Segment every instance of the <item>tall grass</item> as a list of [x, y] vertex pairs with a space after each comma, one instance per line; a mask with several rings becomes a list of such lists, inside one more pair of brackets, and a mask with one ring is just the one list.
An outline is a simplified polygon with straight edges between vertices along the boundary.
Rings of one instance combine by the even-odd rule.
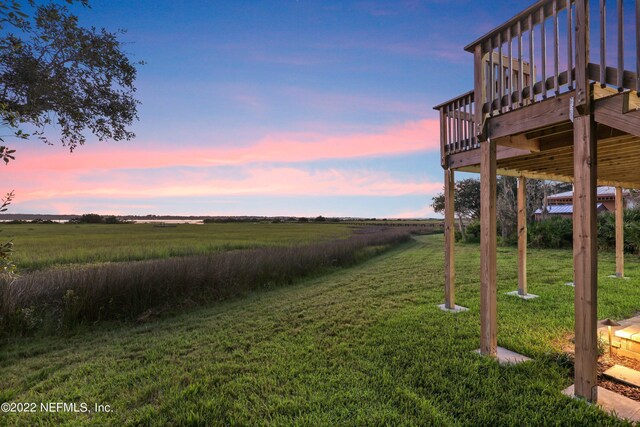
[[346, 266], [373, 255], [391, 246], [410, 240], [411, 229], [377, 229], [364, 229], [348, 238], [291, 247], [271, 247], [194, 256], [133, 262], [113, 263], [76, 268], [60, 268], [34, 272], [20, 277], [11, 283], [3, 285], [0, 291], [0, 329], [6, 334], [24, 334], [39, 329], [65, 330], [80, 324], [109, 319], [132, 319], [152, 308], [173, 307], [185, 304], [200, 304], [240, 295], [254, 289], [269, 288], [290, 283], [296, 279], [331, 267]]
[[27, 272], [65, 265], [78, 265], [92, 263], [137, 261], [182, 256], [202, 255], [236, 249], [251, 249], [270, 246], [294, 246], [348, 237], [354, 228], [346, 225], [309, 223], [305, 224], [231, 223], [227, 224], [181, 224], [176, 227], [160, 228], [148, 224], [2, 224], [0, 236], [5, 240], [13, 240], [15, 245], [12, 258], [21, 272]]

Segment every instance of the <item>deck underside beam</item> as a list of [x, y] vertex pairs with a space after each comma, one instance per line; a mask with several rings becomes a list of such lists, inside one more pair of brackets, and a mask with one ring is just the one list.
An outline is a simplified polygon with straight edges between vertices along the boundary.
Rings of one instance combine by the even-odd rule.
[[631, 95], [624, 93], [605, 98], [597, 101], [594, 109], [595, 121], [625, 132], [635, 136], [640, 137], [640, 110], [636, 110], [628, 111], [629, 96], [638, 97], [635, 95]]
[[[488, 129], [487, 133], [497, 145], [497, 166], [498, 174], [510, 176], [524, 176], [528, 178], [573, 182], [574, 170], [573, 151], [574, 137], [573, 124], [566, 116], [564, 109], [568, 98], [560, 96], [557, 101], [550, 99], [528, 107], [498, 116], [487, 118], [485, 125]], [[593, 100], [594, 120], [598, 122], [595, 128], [599, 161], [597, 181], [599, 185], [621, 186], [627, 188], [640, 188], [640, 110], [635, 109], [636, 92], [629, 92], [620, 94], [600, 91], [602, 97]], [[479, 148], [447, 156], [449, 167], [456, 170], [475, 172], [479, 172], [481, 155]], [[539, 121], [523, 120], [526, 110], [531, 110], [531, 115], [541, 117]], [[504, 135], [505, 132], [518, 132], [510, 135]]]

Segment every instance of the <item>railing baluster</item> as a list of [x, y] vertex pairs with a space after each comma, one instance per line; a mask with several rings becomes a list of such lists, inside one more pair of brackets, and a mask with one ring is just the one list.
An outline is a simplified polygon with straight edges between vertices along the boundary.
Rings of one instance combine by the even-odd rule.
[[454, 145], [454, 149], [459, 152], [459, 139], [457, 129], [457, 119], [456, 115], [457, 107], [457, 100], [452, 106], [453, 125]]
[[534, 52], [534, 37], [533, 18], [531, 14], [528, 16], [529, 32], [529, 41], [530, 59], [530, 63], [529, 67], [530, 71], [530, 91], [529, 95], [531, 103], [535, 102], [534, 84], [536, 79], [534, 61], [535, 57]]
[[460, 150], [465, 151], [467, 148], [467, 133], [465, 123], [464, 121], [465, 119], [466, 106], [464, 102], [464, 97], [460, 101], [460, 111], [457, 112], [460, 116], [460, 120], [458, 126], [460, 129]]
[[501, 114], [503, 112], [502, 107], [502, 102], [504, 94], [504, 69], [502, 49], [503, 42], [501, 33], [498, 33], [498, 65], [499, 69], [498, 76], [499, 81], [498, 84], [498, 110]]
[[493, 102], [495, 94], [494, 90], [495, 72], [494, 68], [493, 49], [494, 48], [492, 38], [490, 41], [490, 49], [489, 54], [490, 68], [489, 87], [489, 91], [488, 95], [490, 108], [489, 109], [489, 115], [492, 116], [493, 114]]
[[600, 0], [600, 83], [602, 87], [606, 86], [606, 0]]
[[521, 106], [523, 105], [523, 96], [522, 92], [524, 88], [524, 82], [523, 59], [523, 53], [521, 23], [519, 20], [517, 24], [518, 48], [518, 105]]
[[469, 147], [472, 148], [473, 146], [473, 116], [472, 99], [472, 95], [468, 95], [469, 110], [469, 114], [467, 124], [467, 132], [469, 139]]
[[623, 4], [623, 0], [618, 0], [617, 3], [618, 27], [618, 65], [617, 82], [618, 90], [620, 91], [624, 90], [623, 78], [624, 72], [624, 27]]
[[454, 143], [454, 147], [455, 151], [459, 151], [459, 138], [458, 134], [457, 117], [457, 108], [458, 100], [455, 100], [452, 106], [453, 125]]
[[457, 102], [457, 131], [459, 143], [459, 149], [462, 150], [463, 148], [464, 140], [462, 132], [462, 100], [459, 99]]
[[461, 100], [459, 99], [458, 98], [456, 112], [457, 120], [456, 125], [456, 129], [458, 141], [458, 149], [462, 151], [463, 145], [463, 139], [461, 131]]
[[544, 6], [540, 8], [540, 21], [541, 45], [541, 70], [542, 92], [542, 98], [546, 99], [547, 95], [546, 84], [546, 55], [547, 57], [546, 48], [546, 40], [545, 19]]
[[448, 139], [448, 143], [449, 151], [452, 151], [453, 145], [452, 146], [453, 138], [452, 132], [453, 134], [452, 125], [452, 118], [451, 114], [452, 104], [448, 104], [446, 107], [447, 125], [448, 132], [447, 133]]
[[471, 113], [469, 102], [469, 95], [464, 97], [464, 115], [465, 113], [463, 124], [463, 128], [465, 136], [465, 150], [468, 150], [472, 147], [470, 146], [471, 134], [469, 124], [469, 117]]
[[554, 32], [554, 87], [555, 95], [558, 95], [560, 93], [559, 88], [559, 38], [558, 23], [557, 4], [557, 0], [553, 0], [553, 10]]
[[568, 84], [568, 90], [573, 90], [573, 53], [572, 36], [573, 32], [572, 21], [572, 9], [571, 0], [567, 0], [567, 70], [568, 74], [567, 78]]
[[509, 111], [513, 109], [512, 103], [513, 87], [513, 59], [512, 44], [511, 27], [507, 28], [508, 50], [508, 75], [506, 83], [508, 88], [508, 101], [507, 106]]

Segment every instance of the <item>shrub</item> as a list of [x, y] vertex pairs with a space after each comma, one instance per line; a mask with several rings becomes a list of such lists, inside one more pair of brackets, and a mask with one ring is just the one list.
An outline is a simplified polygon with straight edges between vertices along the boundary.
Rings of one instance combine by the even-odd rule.
[[465, 241], [468, 243], [480, 243], [480, 223], [477, 219], [468, 224], [465, 230]]
[[573, 228], [572, 219], [555, 216], [546, 220], [532, 223], [528, 227], [528, 239], [530, 247], [545, 248], [568, 248], [572, 247], [573, 241]]
[[[629, 253], [638, 254], [640, 251], [640, 210], [636, 209], [625, 209], [624, 214], [624, 252]], [[598, 239], [599, 247], [603, 249], [615, 249], [615, 213], [611, 212], [604, 212], [599, 215], [598, 220]]]

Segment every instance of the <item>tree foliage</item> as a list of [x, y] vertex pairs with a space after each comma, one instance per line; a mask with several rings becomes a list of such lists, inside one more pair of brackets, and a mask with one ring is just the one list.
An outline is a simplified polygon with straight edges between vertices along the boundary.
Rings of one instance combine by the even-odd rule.
[[[454, 210], [458, 218], [470, 220], [475, 219], [480, 217], [480, 181], [472, 178], [468, 178], [455, 183], [454, 192]], [[444, 193], [440, 193], [432, 199], [432, 207], [436, 213], [444, 213], [445, 207], [445, 198]], [[461, 225], [461, 233], [463, 228]]]
[[[15, 159], [15, 150], [7, 145], [6, 139], [27, 139], [32, 135], [47, 143], [52, 141], [50, 125], [56, 128], [58, 140], [71, 150], [85, 143], [88, 130], [100, 140], [129, 140], [135, 136], [128, 128], [137, 117], [137, 106], [139, 102], [135, 97], [136, 65], [129, 60], [118, 37], [121, 32], [112, 33], [104, 29], [86, 28], [79, 26], [77, 17], [69, 12], [65, 5], [53, 3], [37, 4], [35, 0], [26, 0], [26, 4], [17, 0], [0, 1], [0, 126], [4, 131], [0, 136], [0, 160], [6, 164]], [[12, 242], [0, 243], [0, 280], [8, 281], [14, 269], [10, 259]], [[0, 212], [6, 209], [14, 195], [12, 191], [2, 202]], [[79, 3], [86, 7], [89, 0], [66, 0], [66, 4]]]
[[[6, 242], [0, 243], [0, 283], [5, 282], [9, 282], [12, 278], [16, 267], [15, 266], [11, 259], [11, 254], [13, 250], [13, 243], [11, 240]], [[4, 198], [0, 199], [0, 212], [5, 212], [10, 204], [14, 196], [14, 191], [6, 194]]]
[[[26, 8], [16, 1], [0, 4], [0, 29], [4, 34], [0, 39], [0, 118], [3, 128], [10, 129], [11, 136], [22, 140], [30, 136], [26, 129], [33, 130], [32, 134], [49, 143], [51, 139], [49, 125], [57, 127], [60, 142], [72, 150], [86, 141], [86, 130], [90, 131], [100, 140], [128, 140], [135, 136], [128, 128], [137, 117], [137, 104], [134, 83], [136, 75], [136, 66], [127, 58], [117, 34], [104, 29], [86, 28], [79, 26], [77, 17], [69, 12], [66, 6], [53, 3], [39, 5], [33, 0], [29, 0]], [[0, 148], [0, 158], [6, 162], [13, 159], [13, 151], [3, 144]], [[79, 2], [87, 5], [87, 0]]]
[[[456, 181], [454, 191], [454, 209], [458, 220], [460, 233], [464, 239], [471, 242], [476, 241], [479, 224], [473, 224], [480, 216], [480, 180], [472, 178]], [[517, 232], [517, 179], [512, 177], [500, 176], [497, 179], [497, 192], [496, 215], [503, 240], [507, 242], [514, 239]], [[553, 183], [532, 179], [526, 179], [526, 206], [528, 222], [532, 222], [535, 218], [534, 211], [542, 206], [545, 193], [552, 194], [566, 190], [566, 183]], [[432, 199], [432, 206], [437, 213], [444, 213], [445, 204], [444, 193], [440, 193]], [[464, 227], [464, 222], [469, 222], [473, 229], [469, 230]], [[470, 232], [470, 236], [465, 235]]]

